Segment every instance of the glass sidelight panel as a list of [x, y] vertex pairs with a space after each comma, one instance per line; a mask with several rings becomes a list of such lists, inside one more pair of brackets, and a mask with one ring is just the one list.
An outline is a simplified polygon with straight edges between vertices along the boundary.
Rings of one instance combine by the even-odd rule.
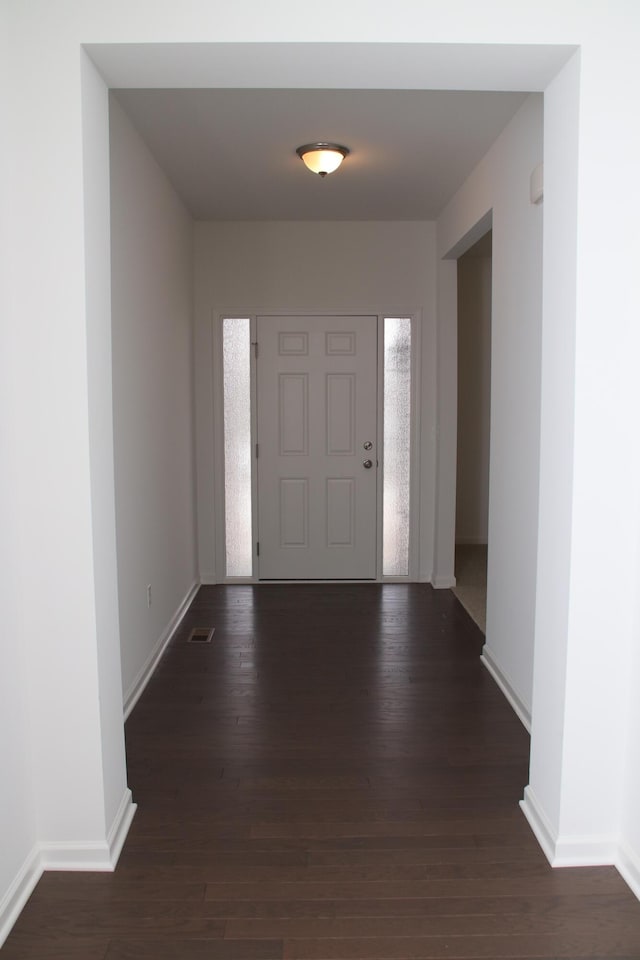
[[250, 320], [246, 318], [223, 318], [224, 439], [226, 576], [231, 577], [252, 577], [252, 515], [251, 460], [250, 352], [251, 348]]
[[383, 576], [409, 576], [410, 492], [411, 430], [411, 318], [385, 318], [384, 323], [384, 447], [383, 494]]

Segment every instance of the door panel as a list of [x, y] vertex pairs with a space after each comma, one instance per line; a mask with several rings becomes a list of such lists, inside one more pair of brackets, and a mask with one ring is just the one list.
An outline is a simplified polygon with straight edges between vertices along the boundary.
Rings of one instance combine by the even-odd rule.
[[[376, 573], [377, 493], [376, 445], [377, 435], [377, 317], [301, 317], [257, 317], [258, 358], [257, 365], [258, 494], [259, 570], [260, 579], [375, 579]], [[364, 442], [371, 441], [373, 449], [365, 452]], [[372, 460], [372, 469], [363, 467], [364, 460]]]

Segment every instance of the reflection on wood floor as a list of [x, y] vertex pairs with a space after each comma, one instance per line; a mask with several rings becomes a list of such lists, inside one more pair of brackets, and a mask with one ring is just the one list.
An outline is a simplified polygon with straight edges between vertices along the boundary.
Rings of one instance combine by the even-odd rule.
[[[2, 958], [109, 960], [232, 960], [384, 958], [640, 958], [640, 906], [613, 868], [551, 870], [517, 806], [527, 780], [528, 736], [479, 660], [483, 636], [449, 591], [400, 584], [203, 587], [126, 728], [130, 783], [139, 807], [116, 874], [45, 874], [5, 946]], [[185, 642], [193, 627], [216, 627], [211, 645]]]

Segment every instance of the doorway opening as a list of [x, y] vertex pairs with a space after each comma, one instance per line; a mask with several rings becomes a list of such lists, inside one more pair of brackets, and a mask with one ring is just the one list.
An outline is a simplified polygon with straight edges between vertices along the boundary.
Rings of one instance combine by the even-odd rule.
[[284, 315], [277, 314], [221, 316], [214, 338], [219, 344], [222, 417], [219, 423], [224, 476], [218, 479], [224, 502], [224, 565], [226, 582], [272, 580], [409, 580], [415, 577], [415, 521], [413, 507], [419, 458], [416, 439], [418, 415], [416, 363], [418, 331], [416, 317], [395, 315]]
[[491, 408], [491, 339], [492, 275], [492, 231], [490, 230], [457, 260], [458, 325], [458, 394], [455, 558], [456, 596], [479, 627], [486, 634], [487, 574], [489, 529], [490, 416]]

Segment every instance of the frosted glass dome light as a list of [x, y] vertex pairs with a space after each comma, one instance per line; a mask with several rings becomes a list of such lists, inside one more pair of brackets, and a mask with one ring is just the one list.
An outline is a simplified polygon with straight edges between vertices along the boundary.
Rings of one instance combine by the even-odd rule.
[[317, 142], [298, 147], [296, 152], [308, 169], [324, 178], [327, 174], [335, 171], [349, 153], [348, 148], [334, 143]]

